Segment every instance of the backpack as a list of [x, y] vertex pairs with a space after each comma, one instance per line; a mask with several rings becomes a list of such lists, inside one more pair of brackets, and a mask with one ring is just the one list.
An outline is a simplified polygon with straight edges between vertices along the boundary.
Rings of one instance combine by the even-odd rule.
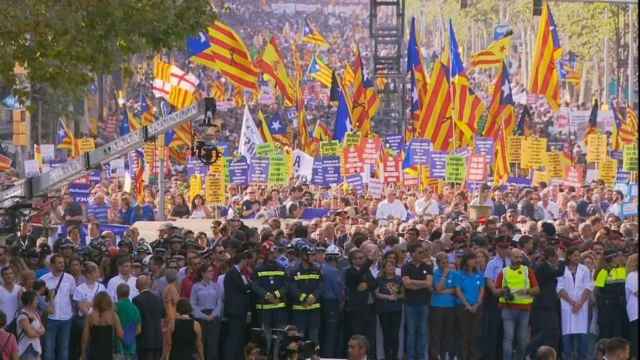
[[24, 332], [24, 330], [20, 332], [20, 334], [17, 333], [17, 329], [18, 319], [20, 315], [24, 314], [30, 320], [28, 321], [32, 321], [31, 317], [25, 312], [20, 310], [17, 310], [14, 319], [7, 325], [5, 327], [5, 331], [15, 336], [17, 342], [18, 341], [19, 341], [22, 336]]

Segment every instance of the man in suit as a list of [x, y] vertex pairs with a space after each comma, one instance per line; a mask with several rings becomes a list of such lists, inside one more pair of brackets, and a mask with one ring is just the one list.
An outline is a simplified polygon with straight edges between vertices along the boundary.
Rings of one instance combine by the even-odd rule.
[[165, 314], [162, 299], [150, 291], [151, 283], [151, 278], [145, 274], [137, 278], [136, 286], [140, 294], [133, 299], [134, 305], [138, 308], [141, 316], [141, 332], [137, 337], [137, 347], [140, 360], [157, 360], [161, 358], [162, 352], [162, 344], [161, 321]]
[[234, 360], [243, 358], [243, 347], [245, 343], [247, 320], [247, 315], [250, 310], [250, 290], [249, 279], [240, 271], [246, 266], [247, 260], [251, 255], [249, 251], [239, 248], [232, 259], [234, 264], [226, 274], [224, 278], [224, 314], [227, 319], [228, 325], [228, 330], [224, 350], [224, 358], [227, 360]]

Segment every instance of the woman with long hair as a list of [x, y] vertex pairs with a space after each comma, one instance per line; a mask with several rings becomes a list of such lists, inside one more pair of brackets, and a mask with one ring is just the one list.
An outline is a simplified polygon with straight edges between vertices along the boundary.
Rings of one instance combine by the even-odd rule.
[[202, 219], [211, 218], [211, 210], [206, 206], [204, 197], [199, 194], [194, 196], [191, 205], [191, 214], [189, 217], [192, 219]]
[[183, 194], [178, 193], [174, 197], [174, 204], [170, 216], [171, 219], [186, 218], [190, 216], [191, 212], [187, 206], [185, 198]]
[[463, 360], [476, 359], [480, 358], [480, 352], [473, 340], [480, 334], [481, 324], [481, 309], [484, 292], [485, 281], [483, 272], [479, 271], [478, 262], [478, 256], [474, 253], [469, 251], [464, 253], [460, 262], [460, 267], [456, 281], [456, 294], [460, 304], [457, 310], [458, 323], [463, 325], [461, 327], [462, 343], [461, 356]]
[[166, 354], [169, 355], [168, 360], [194, 359], [195, 354], [198, 360], [205, 360], [202, 342], [202, 330], [200, 324], [191, 318], [192, 309], [191, 305], [187, 299], [180, 299], [176, 306], [177, 315], [175, 319], [169, 323], [168, 337], [170, 338], [168, 345]]
[[101, 291], [93, 298], [92, 311], [87, 317], [82, 336], [82, 360], [109, 360], [113, 359], [114, 340], [114, 334], [121, 339], [125, 335], [119, 319], [114, 309], [113, 303], [110, 296], [106, 291]]
[[22, 308], [17, 318], [17, 324], [16, 329], [18, 336], [18, 353], [21, 360], [37, 360], [41, 358], [42, 350], [40, 339], [45, 333], [45, 329], [41, 321], [40, 315], [37, 308], [37, 294], [33, 291], [24, 291], [21, 296]]
[[402, 307], [404, 294], [404, 290], [401, 279], [396, 273], [396, 269], [395, 256], [389, 255], [383, 260], [382, 269], [377, 280], [377, 286], [375, 292], [377, 310], [382, 329], [382, 333], [384, 341], [384, 358], [390, 360], [397, 359], [399, 346], [399, 334], [402, 315]]

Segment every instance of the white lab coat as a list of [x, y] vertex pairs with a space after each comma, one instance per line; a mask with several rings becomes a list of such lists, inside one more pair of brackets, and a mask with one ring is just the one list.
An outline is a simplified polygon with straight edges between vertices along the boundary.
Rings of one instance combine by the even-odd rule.
[[[592, 292], [594, 288], [594, 284], [588, 268], [582, 264], [578, 264], [575, 279], [567, 265], [563, 276], [558, 277], [557, 290], [558, 294], [562, 290], [566, 291], [569, 297], [575, 301], [579, 301], [585, 288]], [[577, 334], [587, 334], [589, 329], [589, 302], [585, 303], [577, 313], [573, 313], [570, 304], [561, 298], [561, 313], [562, 335]]]

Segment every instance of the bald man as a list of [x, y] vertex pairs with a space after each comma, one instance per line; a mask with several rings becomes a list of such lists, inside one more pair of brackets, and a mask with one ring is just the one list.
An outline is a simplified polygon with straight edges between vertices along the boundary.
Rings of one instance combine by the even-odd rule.
[[151, 278], [145, 274], [137, 278], [136, 286], [140, 294], [133, 299], [133, 302], [139, 310], [141, 317], [142, 330], [137, 339], [137, 349], [140, 356], [140, 360], [151, 360], [160, 359], [162, 352], [162, 343], [161, 320], [164, 316], [164, 311], [162, 299], [150, 291], [151, 283]]

